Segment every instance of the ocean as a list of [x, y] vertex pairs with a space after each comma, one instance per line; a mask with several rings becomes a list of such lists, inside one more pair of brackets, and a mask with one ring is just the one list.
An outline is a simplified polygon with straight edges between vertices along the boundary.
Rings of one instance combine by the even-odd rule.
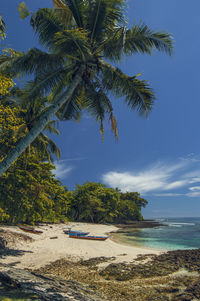
[[124, 234], [120, 234], [120, 241], [127, 244], [131, 245], [140, 246], [158, 249], [163, 250], [172, 250], [195, 249], [200, 248], [200, 217], [198, 218], [170, 218], [154, 219], [159, 222], [160, 222], [166, 226], [160, 226], [160, 227], [135, 230], [133, 232]]

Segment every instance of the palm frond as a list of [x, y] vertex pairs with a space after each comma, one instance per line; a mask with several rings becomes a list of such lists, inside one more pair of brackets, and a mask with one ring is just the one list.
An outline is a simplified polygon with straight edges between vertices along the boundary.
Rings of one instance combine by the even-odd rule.
[[140, 115], [148, 115], [152, 108], [155, 98], [153, 91], [150, 87], [146, 81], [138, 80], [136, 76], [128, 76], [122, 72], [119, 68], [115, 68], [107, 63], [103, 62], [101, 65], [102, 73], [102, 82], [104, 87], [107, 91], [111, 91], [113, 93], [118, 97], [125, 97], [125, 101], [132, 110], [137, 109]]
[[97, 81], [93, 82], [88, 81], [84, 84], [86, 84], [85, 94], [84, 107], [88, 112], [91, 116], [93, 116], [99, 123], [100, 121], [100, 132], [102, 135], [102, 140], [104, 137], [104, 131], [103, 122], [107, 115], [111, 123], [111, 128], [115, 135], [116, 139], [118, 138], [117, 131], [117, 125], [116, 121], [114, 117], [112, 104], [110, 100], [104, 92], [100, 85]]
[[56, 120], [52, 120], [48, 122], [44, 129], [44, 130], [49, 132], [50, 133], [58, 135], [60, 135], [60, 132], [59, 131], [54, 125], [58, 126], [58, 121]]
[[126, 28], [124, 27], [116, 27], [112, 32], [109, 39], [105, 40], [99, 47], [97, 50], [98, 51], [102, 50], [105, 58], [107, 58], [112, 61], [120, 61], [121, 58], [123, 54], [124, 47], [126, 35]]
[[61, 31], [66, 27], [62, 23], [58, 16], [55, 14], [54, 9], [49, 9], [45, 8], [43, 9], [39, 9], [36, 13], [32, 15], [31, 20], [31, 24], [33, 28], [36, 32], [39, 38], [40, 43], [48, 47], [52, 45], [54, 41], [54, 37], [56, 33]]
[[[57, 158], [58, 160], [60, 157], [60, 151], [59, 149], [53, 141], [47, 136], [43, 133], [41, 133], [41, 136], [47, 147], [47, 151], [50, 153], [54, 154]], [[53, 161], [52, 159], [51, 161]]]
[[125, 17], [124, 11], [125, 5], [125, 1], [123, 0], [114, 0], [116, 1], [110, 0], [104, 0], [106, 4], [106, 14], [104, 22], [105, 22], [105, 31], [108, 33], [111, 29], [111, 31], [116, 27], [120, 26], [124, 26], [126, 22]]
[[147, 25], [143, 24], [141, 25], [136, 25], [134, 26], [130, 29], [126, 31], [126, 36], [124, 46], [124, 53], [130, 55], [133, 53], [146, 53], [151, 54], [153, 49], [157, 49], [157, 50], [166, 52], [167, 54], [171, 55], [173, 51], [173, 40], [171, 34], [168, 33], [164, 31], [156, 32], [154, 32], [150, 29], [149, 29]]
[[63, 24], [68, 28], [71, 22], [72, 17], [72, 13], [67, 5], [61, 0], [53, 0], [54, 8], [56, 9], [54, 9], [56, 14]]
[[32, 95], [37, 95], [41, 93], [44, 95], [53, 89], [56, 89], [57, 85], [61, 82], [65, 83], [66, 84], [62, 86], [62, 90], [67, 84], [67, 80], [73, 72], [74, 74], [74, 64], [70, 64], [72, 65], [67, 66], [64, 68], [62, 67], [57, 69], [57, 70], [47, 73], [44, 72], [37, 76], [35, 78], [31, 92]]
[[70, 10], [72, 14], [78, 28], [84, 28], [83, 23], [83, 15], [84, 2], [86, 1], [80, 0], [63, 0], [67, 6]]
[[84, 30], [77, 28], [78, 29], [69, 30], [65, 30], [56, 34], [54, 39], [55, 43], [53, 47], [53, 51], [57, 54], [65, 54], [80, 57], [85, 60], [86, 59], [84, 58], [89, 56], [89, 52], [87, 34]]
[[14, 65], [18, 60], [18, 57], [12, 57], [8, 55], [1, 55], [0, 58], [0, 72], [6, 75], [15, 76], [16, 76], [18, 75], [18, 71], [15, 70]]
[[23, 53], [19, 56], [15, 57], [7, 57], [5, 56], [0, 58], [0, 71], [3, 72], [7, 72], [17, 76], [19, 72], [21, 76], [34, 73], [38, 76], [42, 73], [46, 73], [51, 72], [57, 68], [61, 67], [62, 66], [64, 62], [64, 58], [62, 56], [58, 56], [55, 54], [49, 54], [40, 50], [36, 48], [31, 48], [27, 53]]
[[83, 82], [81, 81], [71, 96], [66, 102], [60, 109], [57, 113], [56, 116], [61, 120], [71, 120], [69, 119], [79, 120], [81, 115], [81, 111], [83, 107], [83, 99], [84, 95], [82, 93], [83, 86]]
[[53, 162], [53, 158], [52, 154], [56, 155], [57, 158], [61, 157], [60, 156], [60, 152], [58, 148], [52, 140], [47, 136], [43, 133], [39, 133], [41, 134], [31, 143], [31, 152], [35, 151], [39, 155], [40, 155], [43, 160], [48, 160], [49, 162]]
[[99, 0], [93, 1], [94, 0], [89, 0], [88, 3], [87, 15], [86, 22], [86, 29], [88, 32], [89, 33], [89, 37], [91, 40], [91, 42], [94, 38], [95, 40], [100, 39], [100, 35], [102, 35], [102, 30], [104, 26], [104, 22], [106, 11], [106, 6], [104, 1], [103, 0]]

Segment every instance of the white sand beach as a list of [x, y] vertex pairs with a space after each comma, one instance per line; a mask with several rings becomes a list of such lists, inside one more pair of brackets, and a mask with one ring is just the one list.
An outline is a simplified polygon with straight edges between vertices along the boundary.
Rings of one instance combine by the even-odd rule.
[[[34, 239], [32, 242], [27, 242], [23, 240], [19, 240], [15, 242], [11, 249], [25, 251], [22, 255], [14, 256], [6, 256], [0, 259], [0, 262], [6, 264], [12, 264], [18, 268], [28, 268], [33, 269], [38, 268], [62, 258], [73, 261], [77, 261], [81, 259], [85, 260], [91, 258], [104, 256], [105, 257], [116, 257], [112, 262], [130, 262], [135, 259], [138, 255], [153, 254], [159, 254], [162, 252], [158, 250], [131, 246], [120, 244], [114, 241], [110, 238], [104, 241], [99, 241], [69, 238], [69, 236], [63, 232], [64, 224], [56, 224], [54, 225], [45, 225], [37, 227], [37, 229], [42, 230], [42, 234], [38, 235], [24, 232], [17, 227], [11, 226], [0, 228], [5, 231], [9, 231], [16, 233], [24, 234]], [[92, 235], [104, 235], [117, 230], [116, 226], [108, 225], [82, 223], [71, 223], [68, 225], [72, 226], [73, 230], [81, 229], [83, 231], [88, 232]]]

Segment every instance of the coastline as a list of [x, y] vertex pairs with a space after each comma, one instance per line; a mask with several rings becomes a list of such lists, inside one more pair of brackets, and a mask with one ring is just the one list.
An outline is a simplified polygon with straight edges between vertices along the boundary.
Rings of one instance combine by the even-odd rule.
[[[8, 242], [6, 250], [10, 252], [4, 254], [0, 252], [0, 282], [2, 286], [0, 290], [0, 297], [14, 297], [21, 293], [36, 296], [41, 300], [104, 301], [125, 301], [129, 300], [140, 301], [161, 300], [165, 301], [200, 300], [200, 249], [192, 250], [182, 250], [163, 252], [131, 246], [127, 246], [109, 239], [103, 242], [97, 241], [87, 241], [69, 238], [62, 230], [64, 224], [37, 226], [44, 233], [40, 235], [25, 234], [16, 227], [0, 227], [0, 245], [3, 232]], [[102, 235], [109, 232], [113, 234], [118, 230], [117, 226], [80, 223], [71, 223], [74, 229], [88, 230], [91, 234]]]
[[[0, 227], [0, 229], [6, 232], [11, 236], [15, 237], [16, 235], [17, 243], [13, 237], [9, 243], [8, 241], [8, 247], [16, 251], [15, 255], [2, 256], [1, 260], [1, 264], [12, 264], [17, 268], [23, 268], [36, 269], [61, 259], [69, 259], [73, 261], [86, 260], [98, 257], [108, 257], [113, 258], [105, 264], [125, 262], [129, 263], [136, 259], [138, 255], [146, 255], [152, 253], [156, 255], [163, 253], [159, 250], [146, 248], [146, 247], [131, 246], [117, 242], [113, 239], [112, 234], [118, 232], [119, 228], [113, 225], [94, 224], [84, 223], [69, 223], [73, 228], [75, 230], [80, 229], [86, 232], [90, 232], [91, 235], [105, 235], [110, 232], [111, 237], [105, 241], [91, 241], [69, 238], [69, 236], [63, 233], [64, 224], [44, 225], [37, 227], [44, 232], [38, 235], [22, 232], [18, 227], [12, 226], [6, 226]], [[6, 238], [6, 233], [3, 234]]]
[[131, 221], [127, 223], [123, 224], [115, 224], [115, 225], [118, 229], [115, 231], [111, 232], [111, 239], [115, 242], [119, 244], [145, 249], [151, 251], [160, 251], [161, 253], [165, 252], [169, 251], [168, 250], [164, 248], [160, 248], [151, 246], [147, 246], [141, 243], [139, 239], [137, 240], [139, 241], [129, 242], [129, 241], [125, 236], [125, 234], [131, 233], [132, 234], [140, 231], [143, 229], [149, 229], [158, 227], [163, 226], [161, 227], [166, 227], [167, 225], [151, 219], [147, 219], [149, 220], [137, 221]]

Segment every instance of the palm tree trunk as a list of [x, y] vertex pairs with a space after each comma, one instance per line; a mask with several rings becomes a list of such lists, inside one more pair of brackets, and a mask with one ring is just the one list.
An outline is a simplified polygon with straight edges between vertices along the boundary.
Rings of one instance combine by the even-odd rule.
[[16, 146], [1, 163], [0, 166], [0, 177], [21, 154], [34, 140], [43, 130], [49, 121], [62, 106], [71, 96], [74, 91], [80, 82], [81, 80], [84, 69], [84, 66], [81, 66], [77, 72], [73, 80], [69, 86], [66, 92], [64, 92], [54, 104], [50, 106], [48, 110], [43, 114], [42, 114], [40, 118], [36, 124], [30, 131]]

